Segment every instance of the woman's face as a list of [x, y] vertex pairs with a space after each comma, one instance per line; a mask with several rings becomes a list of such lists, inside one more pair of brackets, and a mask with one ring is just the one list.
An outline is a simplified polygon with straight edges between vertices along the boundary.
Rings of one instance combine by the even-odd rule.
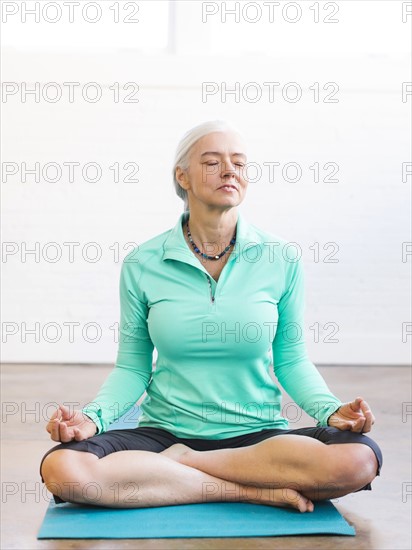
[[188, 193], [189, 199], [189, 207], [198, 201], [212, 207], [227, 209], [239, 205], [243, 200], [248, 184], [246, 177], [246, 147], [240, 136], [231, 132], [213, 132], [200, 139], [193, 147], [190, 154], [189, 169], [185, 172], [178, 168], [176, 174], [177, 179]]

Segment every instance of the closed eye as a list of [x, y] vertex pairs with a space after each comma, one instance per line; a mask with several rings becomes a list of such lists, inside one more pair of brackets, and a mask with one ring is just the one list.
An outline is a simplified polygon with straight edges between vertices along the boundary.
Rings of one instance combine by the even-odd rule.
[[[235, 163], [235, 165], [240, 167], [244, 167], [246, 165], [243, 163]], [[213, 162], [211, 163], [207, 163], [207, 165], [212, 166], [216, 165], [219, 163], [217, 162]]]

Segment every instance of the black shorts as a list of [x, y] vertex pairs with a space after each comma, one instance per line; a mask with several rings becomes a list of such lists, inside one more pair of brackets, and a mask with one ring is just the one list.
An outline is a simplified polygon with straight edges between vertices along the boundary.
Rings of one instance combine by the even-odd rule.
[[[349, 431], [344, 431], [331, 427], [309, 427], [294, 429], [268, 429], [223, 439], [208, 439], [180, 438], [167, 431], [162, 429], [143, 426], [131, 429], [122, 429], [110, 430], [82, 441], [74, 441], [59, 444], [47, 451], [43, 457], [40, 466], [40, 475], [43, 483], [43, 478], [41, 474], [41, 467], [45, 457], [56, 450], [69, 449], [93, 453], [100, 459], [114, 452], [129, 450], [144, 450], [158, 453], [176, 443], [182, 443], [198, 451], [243, 447], [255, 444], [273, 436], [289, 434], [300, 435], [314, 438], [326, 444], [361, 443], [368, 445], [375, 453], [378, 464], [377, 475], [379, 475], [383, 461], [382, 453], [377, 443], [366, 435]], [[66, 502], [56, 495], [53, 495], [56, 503]], [[371, 490], [371, 484], [369, 483], [359, 490]]]

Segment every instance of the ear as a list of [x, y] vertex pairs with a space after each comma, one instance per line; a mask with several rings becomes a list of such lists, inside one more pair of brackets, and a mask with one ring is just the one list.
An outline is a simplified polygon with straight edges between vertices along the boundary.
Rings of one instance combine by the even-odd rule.
[[179, 166], [177, 166], [176, 169], [175, 173], [176, 179], [182, 188], [186, 190], [188, 189], [188, 184], [187, 186], [188, 180], [187, 173]]

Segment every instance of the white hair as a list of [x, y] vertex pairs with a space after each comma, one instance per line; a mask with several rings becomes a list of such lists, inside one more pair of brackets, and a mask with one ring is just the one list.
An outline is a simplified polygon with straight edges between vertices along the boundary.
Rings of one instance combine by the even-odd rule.
[[173, 168], [173, 182], [177, 194], [184, 202], [184, 211], [189, 210], [188, 201], [188, 195], [186, 190], [182, 188], [176, 178], [176, 169], [178, 166], [184, 170], [188, 170], [191, 151], [198, 140], [207, 135], [214, 132], [231, 132], [236, 133], [240, 136], [243, 137], [241, 133], [234, 126], [223, 120], [215, 120], [202, 123], [187, 131], [180, 141], [176, 150]]

